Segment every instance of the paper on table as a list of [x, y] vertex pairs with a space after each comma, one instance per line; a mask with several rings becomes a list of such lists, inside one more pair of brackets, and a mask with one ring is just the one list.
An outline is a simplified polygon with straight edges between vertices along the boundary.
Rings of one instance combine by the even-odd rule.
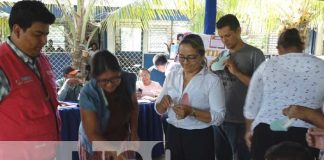
[[58, 107], [66, 107], [77, 106], [78, 104], [79, 103], [65, 102], [61, 101], [58, 103], [60, 103]]
[[139, 98], [138, 103], [150, 103], [152, 101], [145, 99], [140, 99]]

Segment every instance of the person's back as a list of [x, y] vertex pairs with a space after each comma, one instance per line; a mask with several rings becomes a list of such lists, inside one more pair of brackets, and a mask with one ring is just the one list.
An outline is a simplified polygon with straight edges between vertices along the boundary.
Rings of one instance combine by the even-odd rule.
[[[251, 145], [252, 159], [263, 159], [267, 149], [276, 144], [285, 140], [296, 142], [306, 147], [310, 150], [314, 157], [318, 157], [318, 150], [307, 146], [305, 138], [308, 128], [313, 127], [310, 123], [302, 120], [293, 118], [289, 120], [283, 113], [284, 109], [293, 105], [300, 106], [304, 106], [309, 109], [319, 109], [323, 102], [324, 96], [324, 83], [319, 80], [324, 78], [324, 61], [310, 55], [303, 53], [304, 48], [304, 44], [297, 29], [288, 29], [281, 33], [278, 39], [277, 46], [279, 56], [271, 59], [261, 64], [253, 75], [244, 107], [244, 115], [246, 118], [246, 126], [248, 126], [246, 133], [246, 142]], [[279, 125], [284, 121], [285, 125]], [[270, 139], [266, 138], [273, 137]]]
[[[324, 84], [318, 80], [324, 79], [324, 61], [312, 55], [305, 54], [299, 53], [291, 53], [272, 58], [260, 66], [260, 71], [263, 75], [263, 81], [267, 82], [262, 89], [266, 91], [265, 96], [263, 100], [259, 114], [262, 116], [259, 116], [255, 119], [255, 123], [260, 122], [270, 122], [276, 119], [282, 119], [283, 115], [277, 113], [276, 111], [281, 110], [291, 104], [306, 106], [310, 107], [314, 109], [319, 109], [315, 108], [322, 105], [323, 98], [324, 92]], [[299, 120], [294, 123], [295, 127], [310, 127], [313, 125], [301, 120]], [[269, 112], [268, 108], [272, 108], [273, 111]]]

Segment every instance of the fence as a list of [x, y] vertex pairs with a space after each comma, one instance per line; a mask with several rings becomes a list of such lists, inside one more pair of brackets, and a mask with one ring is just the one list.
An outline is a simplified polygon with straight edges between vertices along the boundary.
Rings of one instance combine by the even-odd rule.
[[63, 69], [68, 66], [71, 65], [71, 58], [70, 53], [64, 52], [46, 52], [46, 54], [48, 57], [51, 64], [53, 68], [53, 70], [55, 74], [56, 79], [59, 79], [63, 77]]
[[138, 70], [142, 67], [143, 61], [143, 56], [142, 52], [118, 52], [117, 51], [116, 56], [118, 59], [120, 64], [124, 71], [130, 72], [133, 73], [138, 73]]
[[[114, 55], [116, 55], [123, 70], [134, 73], [137, 73], [140, 68], [141, 68], [143, 61], [143, 56], [142, 52], [118, 52]], [[70, 53], [64, 52], [45, 52], [48, 57], [54, 71], [56, 79], [59, 79], [63, 77], [63, 69], [71, 64], [72, 59], [71, 58]]]

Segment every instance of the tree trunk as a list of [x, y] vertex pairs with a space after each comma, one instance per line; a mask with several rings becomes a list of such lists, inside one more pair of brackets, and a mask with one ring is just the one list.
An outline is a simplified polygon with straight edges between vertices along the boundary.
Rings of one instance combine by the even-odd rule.
[[82, 52], [85, 48], [79, 45], [79, 47], [76, 47], [77, 49], [73, 51], [72, 52], [71, 59], [72, 57], [72, 65], [78, 69], [80, 70], [80, 78], [84, 80], [88, 74], [88, 71], [86, 71], [87, 60], [86, 59], [82, 54]]

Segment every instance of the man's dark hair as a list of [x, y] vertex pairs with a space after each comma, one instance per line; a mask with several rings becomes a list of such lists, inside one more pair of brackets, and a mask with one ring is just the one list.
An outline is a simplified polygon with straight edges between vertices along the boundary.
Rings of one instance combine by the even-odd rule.
[[217, 28], [218, 29], [228, 26], [229, 26], [232, 31], [236, 31], [240, 26], [240, 24], [236, 16], [232, 14], [229, 14], [225, 15], [218, 20], [216, 24]]
[[12, 32], [14, 24], [16, 24], [20, 26], [23, 30], [24, 31], [31, 26], [33, 22], [41, 22], [47, 24], [53, 24], [55, 20], [55, 16], [50, 12], [42, 2], [38, 1], [20, 1], [16, 3], [15, 3], [11, 10], [9, 19], [9, 23], [10, 31]]
[[314, 159], [314, 158], [308, 149], [304, 146], [300, 144], [299, 143], [286, 141], [278, 144], [271, 147], [266, 151], [265, 158], [267, 160], [310, 160]]
[[63, 73], [64, 75], [68, 74], [73, 71], [75, 71], [75, 70], [79, 72], [80, 71], [76, 69], [72, 66], [68, 66], [63, 69]]
[[290, 28], [292, 29], [287, 29], [283, 32], [280, 35], [278, 39], [277, 45], [280, 46], [281, 46], [286, 49], [291, 47], [295, 47], [301, 51], [304, 49], [304, 43], [301, 38], [299, 32], [296, 28]]
[[153, 63], [155, 66], [164, 65], [167, 63], [167, 59], [166, 55], [162, 54], [156, 54], [153, 58]]

